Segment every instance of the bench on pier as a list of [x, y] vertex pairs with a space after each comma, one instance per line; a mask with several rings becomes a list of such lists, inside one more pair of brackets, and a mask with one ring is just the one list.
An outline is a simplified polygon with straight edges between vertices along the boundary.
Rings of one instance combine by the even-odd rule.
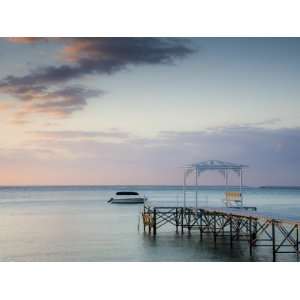
[[225, 194], [224, 202], [226, 207], [242, 207], [243, 197], [242, 199], [242, 194], [241, 192], [233, 191], [226, 191]]

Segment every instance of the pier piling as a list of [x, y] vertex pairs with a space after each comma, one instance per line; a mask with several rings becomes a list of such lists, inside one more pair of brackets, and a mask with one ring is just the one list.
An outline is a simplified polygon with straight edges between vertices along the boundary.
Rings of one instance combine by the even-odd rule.
[[275, 225], [273, 219], [272, 222], [272, 246], [273, 262], [277, 261], [276, 260], [276, 246], [275, 231]]
[[214, 214], [213, 217], [213, 223], [214, 221], [213, 228], [214, 241], [214, 245], [216, 246], [216, 240], [217, 236], [216, 227], [216, 214]]
[[184, 223], [184, 208], [181, 208], [181, 232], [183, 235], [184, 231], [184, 227], [183, 229]]
[[176, 226], [176, 233], [178, 233], [179, 220], [178, 219], [178, 209], [176, 206], [176, 214], [175, 218]]
[[252, 219], [250, 216], [249, 221], [249, 253], [252, 258], [252, 240], [253, 236], [252, 231]]
[[157, 226], [156, 221], [156, 208], [154, 208], [153, 219], [153, 235], [156, 235], [156, 224]]
[[299, 259], [299, 224], [297, 224], [296, 231], [296, 246], [297, 258], [297, 262]]
[[203, 218], [202, 211], [199, 212], [200, 218], [200, 239], [202, 242], [203, 236]]

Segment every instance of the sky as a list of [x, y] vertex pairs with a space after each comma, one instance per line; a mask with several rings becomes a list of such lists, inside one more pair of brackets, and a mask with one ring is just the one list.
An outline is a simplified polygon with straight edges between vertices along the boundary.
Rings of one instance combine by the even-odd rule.
[[[0, 185], [51, 185], [164, 184], [173, 185], [182, 184], [183, 168], [185, 164], [214, 159], [250, 165], [245, 174], [246, 185], [300, 185], [300, 100], [300, 38], [30, 38], [0, 38], [0, 120], [1, 124], [0, 147]], [[199, 180], [199, 184], [222, 184], [224, 179], [218, 174], [202, 174]], [[232, 185], [239, 180], [232, 177]]]

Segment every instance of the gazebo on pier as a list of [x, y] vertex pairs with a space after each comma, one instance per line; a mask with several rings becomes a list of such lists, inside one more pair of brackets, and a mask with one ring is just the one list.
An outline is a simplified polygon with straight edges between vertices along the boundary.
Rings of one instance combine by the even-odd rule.
[[[187, 178], [193, 175], [195, 179], [195, 183], [196, 189], [195, 196], [196, 208], [198, 205], [198, 178], [200, 174], [206, 171], [216, 171], [220, 173], [224, 176], [225, 182], [225, 195], [224, 202], [226, 206], [243, 207], [243, 198], [242, 194], [243, 182], [243, 170], [249, 166], [230, 162], [226, 162], [218, 160], [206, 160], [208, 161], [199, 162], [187, 165], [184, 168], [184, 208], [186, 205], [186, 196]], [[239, 192], [233, 191], [228, 191], [228, 176], [231, 171], [240, 177]]]

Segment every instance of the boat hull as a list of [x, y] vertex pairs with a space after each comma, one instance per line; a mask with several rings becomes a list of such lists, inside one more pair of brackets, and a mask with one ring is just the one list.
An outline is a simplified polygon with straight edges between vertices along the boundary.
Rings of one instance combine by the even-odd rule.
[[116, 198], [111, 198], [108, 202], [112, 204], [143, 204], [145, 202], [145, 198], [124, 198], [120, 199]]

